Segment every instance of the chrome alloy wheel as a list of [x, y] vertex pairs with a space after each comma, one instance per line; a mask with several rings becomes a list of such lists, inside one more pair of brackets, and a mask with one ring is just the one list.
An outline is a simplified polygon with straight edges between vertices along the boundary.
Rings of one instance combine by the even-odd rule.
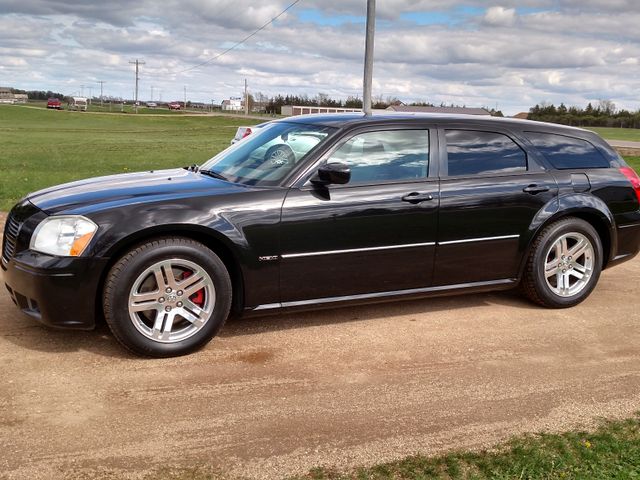
[[280, 166], [287, 164], [290, 160], [290, 155], [288, 151], [282, 148], [276, 148], [269, 156], [269, 160], [273, 165]]
[[215, 290], [213, 281], [207, 272], [194, 262], [182, 259], [170, 259], [155, 263], [138, 276], [129, 293], [128, 307], [130, 319], [137, 330], [148, 338], [161, 343], [175, 343], [186, 339], [197, 333], [208, 322], [215, 305]]
[[577, 232], [570, 232], [559, 237], [549, 249], [545, 257], [545, 279], [552, 292], [561, 297], [571, 297], [579, 293], [588, 285], [594, 270], [595, 255], [592, 243], [585, 235]]

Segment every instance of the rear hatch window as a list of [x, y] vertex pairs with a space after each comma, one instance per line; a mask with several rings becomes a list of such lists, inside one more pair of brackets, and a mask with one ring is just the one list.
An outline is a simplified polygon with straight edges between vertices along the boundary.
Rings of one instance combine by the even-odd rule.
[[600, 168], [610, 168], [610, 161], [592, 144], [586, 140], [562, 135], [537, 132], [524, 132], [527, 137], [536, 148], [555, 169], [577, 169]]

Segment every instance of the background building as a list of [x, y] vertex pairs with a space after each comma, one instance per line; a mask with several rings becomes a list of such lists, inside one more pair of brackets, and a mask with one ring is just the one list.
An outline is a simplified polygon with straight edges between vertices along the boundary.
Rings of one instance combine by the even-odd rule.
[[302, 106], [298, 106], [284, 105], [281, 108], [281, 114], [285, 116], [291, 116], [308, 114], [325, 113], [359, 112], [363, 112], [361, 108], [350, 108], [328, 107]]

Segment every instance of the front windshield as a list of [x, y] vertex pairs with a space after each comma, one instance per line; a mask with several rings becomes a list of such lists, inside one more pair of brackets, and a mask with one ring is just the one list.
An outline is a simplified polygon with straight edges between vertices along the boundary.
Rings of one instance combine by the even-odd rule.
[[214, 172], [230, 181], [249, 185], [268, 186], [278, 185], [311, 151], [323, 143], [337, 129], [327, 126], [292, 123], [278, 121], [266, 125], [253, 134], [220, 153], [202, 165], [201, 170]]

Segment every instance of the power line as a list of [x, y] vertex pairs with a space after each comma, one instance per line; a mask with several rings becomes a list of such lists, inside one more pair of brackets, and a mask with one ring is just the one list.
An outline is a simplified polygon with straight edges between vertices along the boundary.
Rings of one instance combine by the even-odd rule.
[[247, 36], [238, 42], [222, 52], [200, 63], [186, 69], [174, 73], [176, 74], [181, 74], [195, 69], [212, 62], [217, 59], [241, 45], [261, 31], [274, 22], [285, 13], [302, 0], [296, 0], [293, 2], [277, 15]]

